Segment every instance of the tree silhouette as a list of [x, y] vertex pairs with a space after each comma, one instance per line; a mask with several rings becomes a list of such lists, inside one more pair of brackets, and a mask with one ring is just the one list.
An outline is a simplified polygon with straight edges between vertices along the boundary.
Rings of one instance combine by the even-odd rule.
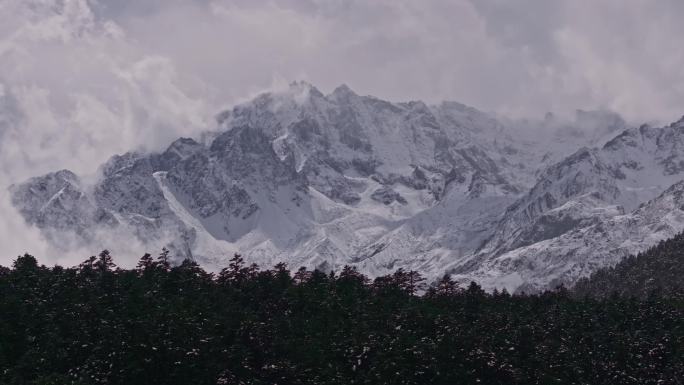
[[[580, 296], [563, 288], [534, 295], [509, 294], [505, 289], [488, 294], [474, 281], [464, 290], [446, 274], [423, 294], [425, 279], [415, 272], [399, 270], [371, 281], [353, 267], [345, 266], [339, 273], [299, 268], [293, 275], [283, 263], [267, 271], [248, 264], [237, 254], [216, 277], [190, 259], [172, 267], [167, 249], [156, 259], [145, 253], [134, 270], [116, 268], [111, 253], [104, 251], [73, 268], [41, 266], [30, 254], [18, 257], [10, 268], [0, 268], [0, 383], [4, 385], [47, 384], [330, 384], [677, 384], [684, 376], [684, 363], [682, 359], [684, 308], [680, 299], [666, 290], [652, 290], [641, 299], [620, 296]], [[665, 242], [656, 249], [668, 256], [678, 253], [677, 248]], [[615, 270], [638, 276], [642, 273], [620, 267]], [[633, 265], [642, 263], [638, 257], [626, 260]], [[613, 271], [596, 276], [612, 277]]]

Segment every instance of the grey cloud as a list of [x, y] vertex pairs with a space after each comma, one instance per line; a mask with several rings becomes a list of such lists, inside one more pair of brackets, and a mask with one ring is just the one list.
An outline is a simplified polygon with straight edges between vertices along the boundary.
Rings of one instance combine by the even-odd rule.
[[305, 79], [327, 91], [344, 82], [360, 92], [396, 100], [423, 98], [429, 101], [452, 99], [487, 110], [515, 116], [542, 116], [548, 110], [571, 113], [577, 108], [607, 108], [616, 110], [634, 121], [655, 120], [669, 121], [679, 115], [679, 101], [682, 97], [681, 70], [683, 61], [676, 47], [684, 28], [677, 18], [684, 5], [676, 1], [648, 2], [641, 0], [572, 1], [434, 0], [419, 2], [405, 0], [349, 1], [320, 0], [252, 1], [169, 1], [123, 2], [115, 19], [148, 50], [171, 58], [182, 72], [198, 78], [210, 88], [216, 98], [226, 104], [256, 90], [269, 87], [274, 79]]
[[[649, 1], [645, 0], [523, 0], [514, 2], [502, 0], [280, 0], [0, 0], [0, 83], [6, 96], [0, 121], [0, 185], [4, 186], [35, 174], [67, 167], [86, 174], [112, 154], [134, 148], [159, 149], [178, 136], [192, 136], [211, 127], [215, 113], [260, 91], [276, 88], [297, 79], [307, 80], [326, 92], [345, 82], [357, 92], [394, 100], [422, 99], [433, 103], [447, 98], [510, 117], [543, 117], [547, 110], [573, 117], [574, 109], [614, 109], [631, 122], [675, 120], [684, 113], [684, 52], [681, 48], [683, 2], [676, 0]], [[6, 220], [3, 225], [13, 230], [0, 229], [0, 245], [23, 224]], [[18, 252], [15, 246], [1, 246], [2, 256]], [[12, 219], [8, 206], [0, 201], [0, 214]]]

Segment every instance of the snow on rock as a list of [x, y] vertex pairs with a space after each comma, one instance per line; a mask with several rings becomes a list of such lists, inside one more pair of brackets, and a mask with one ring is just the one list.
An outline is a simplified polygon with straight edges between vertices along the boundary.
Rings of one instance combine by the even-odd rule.
[[605, 112], [579, 110], [574, 123], [557, 123], [551, 118], [532, 124], [543, 129], [533, 136], [518, 135], [518, 126], [461, 104], [448, 101], [432, 107], [418, 101], [395, 103], [357, 94], [345, 85], [325, 95], [308, 83], [298, 82], [285, 91], [264, 94], [218, 115], [219, 130], [199, 139], [179, 138], [160, 154], [130, 153], [114, 156], [100, 168], [101, 177], [94, 186], [84, 186], [77, 176], [67, 170], [32, 179], [12, 188], [13, 203], [27, 220], [47, 233], [56, 241], [67, 231], [88, 244], [94, 230], [127, 228], [140, 240], [166, 244], [178, 258], [192, 258], [213, 269], [222, 267], [235, 252], [241, 252], [247, 260], [267, 267], [284, 260], [292, 267], [305, 266], [328, 270], [352, 264], [371, 275], [387, 274], [398, 268], [417, 270], [434, 280], [447, 271], [464, 280], [478, 279], [490, 288], [503, 286], [511, 290], [536, 290], [562, 283], [570, 284], [599, 267], [615, 263], [628, 252], [638, 251], [684, 228], [680, 201], [684, 154], [681, 122], [660, 128], [645, 126], [629, 129], [619, 116]]

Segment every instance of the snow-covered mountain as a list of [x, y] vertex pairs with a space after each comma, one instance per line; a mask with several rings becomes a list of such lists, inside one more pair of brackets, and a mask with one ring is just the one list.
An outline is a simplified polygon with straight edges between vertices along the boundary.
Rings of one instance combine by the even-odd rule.
[[472, 276], [475, 266], [480, 280], [486, 282], [491, 279], [493, 285], [509, 284], [513, 286], [525, 283], [525, 287], [539, 288], [551, 283], [571, 283], [601, 267], [614, 264], [624, 255], [641, 251], [657, 242], [684, 230], [684, 223], [680, 210], [681, 181], [684, 177], [684, 119], [665, 127], [656, 128], [645, 125], [625, 130], [598, 149], [583, 148], [560, 162], [545, 169], [534, 187], [506, 210], [493, 235], [465, 264], [453, 264], [451, 271]]
[[[126, 232], [152, 247], [169, 246], [178, 258], [191, 257], [211, 268], [222, 266], [234, 252], [241, 252], [248, 260], [267, 266], [280, 262], [329, 269], [352, 263], [373, 276], [401, 268], [419, 270], [432, 279], [447, 271], [464, 279], [475, 277], [490, 285], [537, 288], [558, 282], [570, 283], [599, 266], [613, 263], [635, 244], [644, 248], [669, 233], [684, 228], [684, 220], [679, 220], [673, 184], [682, 179], [681, 122], [664, 128], [644, 127], [628, 129], [620, 117], [610, 113], [578, 111], [575, 123], [529, 123], [531, 135], [521, 133], [522, 122], [514, 124], [452, 101], [430, 106], [422, 102], [392, 103], [356, 93], [342, 85], [326, 96], [307, 83], [293, 83], [287, 91], [265, 94], [218, 115], [219, 129], [196, 139], [180, 138], [159, 154], [129, 153], [113, 157], [101, 167], [97, 184], [87, 186], [74, 174], [65, 170], [32, 179], [11, 188], [14, 204], [29, 223], [39, 227], [57, 246], [72, 247], [62, 241], [63, 236], [116, 249], [97, 236], [104, 231]], [[661, 211], [669, 209], [668, 231], [652, 223]], [[610, 236], [600, 236], [602, 228], [612, 232]], [[605, 142], [600, 148], [579, 148]]]

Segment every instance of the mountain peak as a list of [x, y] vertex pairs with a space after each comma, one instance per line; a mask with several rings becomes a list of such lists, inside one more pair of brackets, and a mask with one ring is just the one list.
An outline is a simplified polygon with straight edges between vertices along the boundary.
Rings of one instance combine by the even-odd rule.
[[289, 87], [290, 88], [294, 88], [298, 89], [303, 88], [307, 88], [312, 89], [310, 88], [315, 88], [312, 84], [306, 81], [302, 80], [297, 80], [290, 82]]
[[265, 94], [267, 98], [276, 97], [276, 98], [284, 96], [288, 98], [292, 98], [297, 104], [305, 104], [312, 98], [323, 98], [324, 96], [315, 86], [305, 81], [299, 80], [301, 81], [294, 81], [290, 83], [287, 89], [284, 93], [280, 92], [272, 92]]
[[336, 100], [353, 98], [358, 96], [352, 89], [345, 84], [341, 84], [340, 86], [336, 87], [333, 91], [329, 96]]
[[167, 151], [174, 150], [178, 150], [190, 147], [200, 146], [200, 144], [196, 141], [194, 139], [185, 137], [182, 137], [178, 139], [171, 143], [167, 149]]
[[298, 81], [294, 81], [290, 83], [288, 88], [291, 91], [308, 92], [322, 95], [322, 93], [312, 84], [306, 81], [300, 80]]
[[676, 128], [684, 127], [684, 117], [683, 115], [680, 119], [675, 122], [671, 124], [671, 127]]
[[67, 169], [63, 169], [54, 173], [54, 176], [57, 178], [69, 181], [76, 181], [79, 179], [77, 175], [71, 171]]
[[355, 96], [355, 93], [349, 86], [345, 84], [341, 84], [333, 90], [332, 94], [354, 94]]
[[[37, 176], [27, 180], [33, 183], [50, 184], [57, 184], [62, 185], [67, 184], [76, 185], [80, 185], [80, 178], [76, 174], [71, 171], [67, 169], [64, 169], [52, 172], [51, 172], [41, 176]], [[10, 186], [10, 190], [16, 189], [17, 185]]]
[[173, 142], [162, 155], [169, 157], [171, 161], [176, 161], [180, 159], [184, 159], [199, 151], [204, 146], [191, 138], [186, 138], [182, 137]]
[[672, 185], [663, 192], [661, 193], [660, 197], [662, 197], [668, 195], [676, 194], [680, 194], [684, 192], [684, 180], [682, 180]]
[[609, 110], [583, 110], [579, 109], [575, 111], [575, 124], [589, 132], [599, 132], [603, 134], [607, 134], [627, 128], [627, 124], [623, 118], [618, 114]]

